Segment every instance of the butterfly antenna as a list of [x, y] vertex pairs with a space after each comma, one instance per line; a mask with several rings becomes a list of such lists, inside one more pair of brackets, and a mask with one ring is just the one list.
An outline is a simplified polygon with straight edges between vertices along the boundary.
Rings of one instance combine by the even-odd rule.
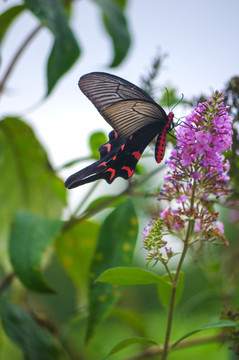
[[182, 102], [184, 98], [184, 94], [182, 92], [181, 97], [181, 99], [172, 107], [171, 112], [172, 112], [174, 108]]
[[167, 94], [168, 102], [168, 111], [170, 111], [169, 104], [169, 92], [166, 86], [165, 89], [165, 90]]

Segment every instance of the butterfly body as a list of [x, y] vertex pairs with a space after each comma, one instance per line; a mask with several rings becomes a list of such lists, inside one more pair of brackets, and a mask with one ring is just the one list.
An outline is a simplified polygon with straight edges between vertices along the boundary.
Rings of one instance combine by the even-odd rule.
[[109, 133], [109, 141], [99, 148], [100, 159], [94, 163], [72, 175], [66, 180], [65, 185], [68, 189], [103, 178], [110, 184], [117, 177], [121, 177], [127, 179], [133, 175], [136, 165], [147, 145], [158, 135], [155, 148], [155, 159], [159, 164], [164, 156], [166, 144], [166, 134], [173, 126], [173, 113], [166, 114], [164, 110], [146, 93], [141, 89], [127, 81], [116, 76], [106, 73], [97, 72], [83, 75], [79, 82], [79, 86], [83, 93], [89, 98], [106, 121], [115, 129]]

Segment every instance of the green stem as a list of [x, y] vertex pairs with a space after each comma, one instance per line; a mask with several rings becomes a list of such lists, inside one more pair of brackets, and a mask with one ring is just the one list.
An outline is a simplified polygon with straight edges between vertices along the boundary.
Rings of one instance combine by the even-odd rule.
[[99, 181], [96, 182], [92, 185], [90, 189], [84, 197], [80, 203], [77, 207], [73, 214], [72, 213], [72, 218], [75, 218], [80, 210], [83, 206], [90, 196], [92, 194], [99, 184]]
[[[189, 221], [185, 238], [182, 254], [179, 261], [174, 279], [172, 284], [172, 288], [169, 307], [168, 316], [167, 326], [164, 344], [164, 347], [162, 355], [162, 360], [166, 360], [169, 350], [169, 343], [171, 332], [173, 319], [174, 311], [175, 299], [178, 282], [179, 277], [182, 266], [189, 246], [189, 242], [191, 231], [191, 227], [193, 223], [193, 220], [189, 220]], [[193, 212], [195, 193], [196, 187], [196, 184], [194, 180], [192, 191], [192, 195], [191, 199], [190, 208], [191, 212]]]
[[4, 76], [0, 83], [0, 94], [3, 92], [5, 84], [20, 56], [30, 42], [44, 25], [42, 24], [38, 25], [37, 26], [28, 36], [18, 50], [14, 56], [7, 69]]

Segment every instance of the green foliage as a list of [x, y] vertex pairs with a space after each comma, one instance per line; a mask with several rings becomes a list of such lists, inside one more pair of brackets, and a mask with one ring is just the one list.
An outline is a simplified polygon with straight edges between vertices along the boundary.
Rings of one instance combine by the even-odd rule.
[[11, 260], [15, 273], [28, 288], [35, 291], [44, 292], [51, 292], [53, 291], [43, 278], [40, 267], [40, 263], [44, 253], [46, 250], [53, 242], [59, 233], [63, 223], [59, 220], [48, 220], [28, 212], [18, 212], [15, 216], [12, 224], [9, 242], [9, 251]]
[[109, 352], [108, 356], [112, 355], [118, 352], [131, 345], [136, 344], [143, 344], [154, 345], [158, 345], [157, 342], [154, 341], [150, 339], [137, 337], [132, 337], [134, 338], [128, 338], [124, 340], [121, 341], [121, 342], [114, 346], [114, 348]]
[[15, 117], [8, 117], [0, 120], [0, 141], [1, 157], [0, 166], [1, 174], [5, 175], [0, 177], [0, 196], [1, 200], [0, 215], [0, 230], [1, 236], [6, 236], [12, 216], [17, 210], [24, 209], [51, 218], [56, 218], [60, 216], [64, 205], [66, 204], [66, 192], [63, 186], [63, 182], [55, 173], [50, 164], [46, 153], [33, 132], [29, 125], [19, 118]]
[[136, 214], [130, 199], [126, 202], [122, 203], [107, 217], [102, 225], [100, 230], [98, 242], [90, 271], [90, 276], [91, 280], [90, 284], [89, 303], [89, 312], [90, 310], [89, 323], [86, 338], [88, 342], [101, 322], [105, 319], [112, 309], [114, 305], [119, 299], [122, 293], [122, 288], [116, 285], [101, 283], [95, 283], [95, 279], [106, 269], [110, 267], [115, 267], [121, 265], [128, 265], [131, 263], [138, 232], [138, 224]]
[[[172, 287], [172, 283], [169, 275], [165, 274], [162, 278], [163, 281], [157, 286], [158, 294], [159, 299], [162, 305], [167, 309], [170, 302], [170, 299]], [[181, 272], [179, 275], [178, 281], [176, 294], [175, 301], [175, 306], [180, 300], [182, 295], [184, 282], [184, 274]], [[171, 274], [174, 275], [174, 273]]]
[[111, 284], [124, 285], [139, 285], [152, 284], [154, 283], [159, 284], [163, 283], [170, 286], [170, 284], [161, 277], [154, 273], [140, 268], [128, 267], [118, 267], [116, 268], [108, 269], [101, 274], [97, 279], [97, 281], [104, 282]]
[[55, 39], [53, 47], [49, 56], [47, 70], [48, 87], [47, 96], [53, 89], [58, 80], [68, 71], [80, 55], [80, 48], [68, 24], [68, 20], [62, 2], [58, 0], [45, 1], [39, 0], [25, 0], [26, 7], [43, 23], [47, 26], [54, 36]]
[[0, 25], [1, 23], [0, 30], [0, 43], [2, 42], [7, 32], [7, 31], [16, 18], [20, 15], [25, 8], [25, 6], [21, 5], [17, 5], [10, 8], [0, 15]]
[[118, 1], [104, 0], [94, 0], [97, 5], [101, 8], [103, 21], [106, 30], [111, 38], [113, 44], [114, 52], [114, 57], [110, 65], [112, 67], [116, 67], [122, 62], [126, 55], [129, 49], [130, 45], [130, 35], [128, 29], [127, 22], [123, 12], [121, 8], [118, 4]]
[[96, 245], [99, 226], [96, 222], [86, 220], [84, 221], [78, 222], [72, 226], [65, 228], [57, 239], [56, 244], [56, 250], [60, 260], [64, 268], [68, 274], [78, 287], [82, 290], [86, 291], [88, 283], [87, 278], [88, 278], [89, 268], [92, 260]]
[[181, 342], [181, 341], [190, 336], [193, 335], [198, 332], [211, 329], [220, 329], [226, 327], [238, 327], [238, 323], [235, 322], [230, 320], [220, 320], [220, 321], [213, 323], [208, 324], [203, 326], [198, 329], [192, 331], [186, 334], [175, 342], [173, 345], [173, 347], [174, 347]]
[[52, 336], [47, 332], [42, 330], [36, 323], [29, 313], [20, 307], [4, 299], [1, 299], [0, 304], [0, 310], [2, 321], [3, 327], [7, 334], [20, 350], [21, 349], [24, 355], [24, 359], [29, 360], [43, 360], [63, 359], [63, 354], [62, 350], [60, 346]]
[[99, 152], [98, 150], [100, 146], [108, 141], [108, 139], [104, 132], [95, 132], [90, 136], [89, 143], [92, 157], [96, 159], [99, 159]]

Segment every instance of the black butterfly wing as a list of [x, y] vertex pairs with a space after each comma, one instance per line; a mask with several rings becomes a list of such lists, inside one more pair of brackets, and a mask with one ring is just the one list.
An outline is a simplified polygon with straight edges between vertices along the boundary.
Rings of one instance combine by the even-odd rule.
[[138, 130], [147, 125], [160, 122], [165, 125], [168, 119], [167, 115], [163, 109], [145, 92], [133, 84], [119, 77], [110, 74], [98, 72], [94, 72], [82, 76], [79, 82], [79, 86], [82, 91], [92, 102], [103, 117], [116, 131], [120, 136], [126, 139]]
[[120, 177], [127, 179], [133, 175], [136, 166], [144, 150], [148, 144], [156, 135], [160, 131], [158, 123], [151, 125], [147, 125], [137, 131], [126, 141], [113, 130], [109, 135], [109, 142], [103, 145], [99, 149], [101, 159], [94, 163], [72, 175], [66, 180], [65, 185], [68, 189], [74, 188], [83, 184], [92, 182], [99, 179], [105, 179], [109, 184], [113, 182], [115, 178]]
[[106, 164], [109, 160], [115, 156], [117, 152], [124, 144], [124, 140], [118, 136], [118, 134], [114, 131], [109, 132], [109, 141], [106, 143], [100, 146], [99, 150], [100, 156], [100, 160], [97, 161], [67, 178], [65, 182], [65, 187], [69, 189], [94, 181], [101, 178], [101, 173], [107, 168]]
[[166, 143], [166, 134], [170, 127], [171, 122], [173, 118], [173, 113], [167, 116], [164, 110], [146, 93], [141, 89], [126, 80], [110, 74], [98, 72], [83, 75], [79, 82], [79, 86], [82, 91], [92, 102], [104, 118], [114, 129], [109, 135], [109, 141], [99, 148], [100, 156], [100, 160], [79, 171], [71, 176], [66, 180], [65, 185], [68, 189], [100, 179], [105, 179], [109, 184], [117, 177], [121, 177], [127, 179], [133, 175], [137, 163], [147, 145], [152, 141], [154, 137], [158, 134], [155, 150], [155, 158], [158, 163], [163, 159]]

